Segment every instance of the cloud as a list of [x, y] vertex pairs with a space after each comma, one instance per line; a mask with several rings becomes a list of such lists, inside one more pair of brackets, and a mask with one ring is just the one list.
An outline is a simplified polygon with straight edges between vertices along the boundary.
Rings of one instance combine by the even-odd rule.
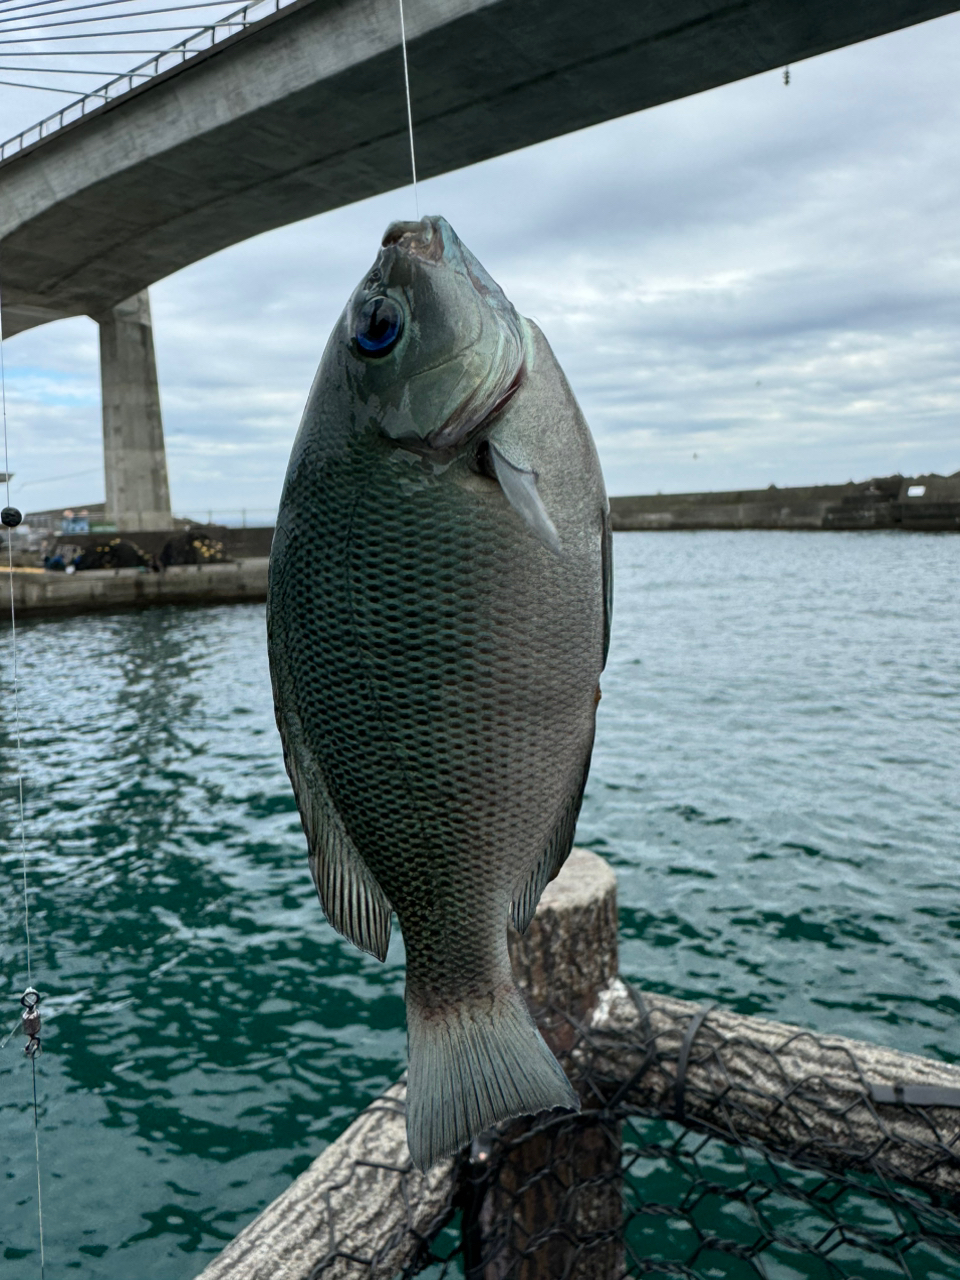
[[[420, 209], [445, 214], [523, 313], [536, 318], [550, 339], [594, 429], [612, 493], [785, 485], [960, 468], [960, 165], [960, 105], [953, 81], [960, 50], [959, 14], [793, 66], [789, 88], [772, 72], [421, 183]], [[260, 236], [186, 269], [151, 289], [174, 504], [180, 511], [274, 507], [297, 422], [327, 335], [354, 286], [374, 258], [383, 228], [392, 218], [413, 216], [413, 191], [403, 190]], [[11, 427], [24, 480], [99, 463], [95, 327], [75, 319], [22, 335], [7, 344]], [[29, 492], [51, 503], [94, 497], [87, 481], [36, 484]]]

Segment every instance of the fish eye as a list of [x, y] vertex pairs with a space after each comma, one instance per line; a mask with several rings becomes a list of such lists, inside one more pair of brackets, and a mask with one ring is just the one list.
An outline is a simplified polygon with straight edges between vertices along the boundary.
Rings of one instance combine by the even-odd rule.
[[385, 355], [395, 346], [401, 335], [403, 327], [403, 313], [399, 305], [389, 296], [382, 295], [368, 299], [357, 315], [355, 325], [355, 341], [364, 354], [377, 357]]

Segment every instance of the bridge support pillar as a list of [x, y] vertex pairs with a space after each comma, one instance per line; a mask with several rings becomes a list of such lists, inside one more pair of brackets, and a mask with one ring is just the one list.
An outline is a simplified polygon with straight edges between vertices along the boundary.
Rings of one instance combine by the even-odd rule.
[[144, 290], [121, 302], [97, 318], [100, 332], [100, 359], [107, 518], [115, 522], [118, 532], [165, 530], [173, 527], [148, 290]]

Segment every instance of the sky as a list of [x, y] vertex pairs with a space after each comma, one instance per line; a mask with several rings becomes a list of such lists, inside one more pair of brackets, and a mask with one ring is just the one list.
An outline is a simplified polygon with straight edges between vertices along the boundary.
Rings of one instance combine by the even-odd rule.
[[[953, 473], [960, 465], [960, 13], [791, 66], [788, 86], [779, 70], [576, 133], [419, 184], [420, 210], [445, 215], [522, 313], [537, 320], [551, 342], [592, 427], [611, 495], [831, 483], [890, 474]], [[348, 297], [375, 257], [382, 232], [391, 219], [414, 217], [413, 189], [403, 189], [265, 234], [193, 265], [150, 288], [173, 505], [178, 514], [269, 519], [275, 511], [289, 451], [324, 342]], [[12, 498], [25, 510], [103, 500], [96, 325], [78, 317], [26, 332], [4, 342]]]

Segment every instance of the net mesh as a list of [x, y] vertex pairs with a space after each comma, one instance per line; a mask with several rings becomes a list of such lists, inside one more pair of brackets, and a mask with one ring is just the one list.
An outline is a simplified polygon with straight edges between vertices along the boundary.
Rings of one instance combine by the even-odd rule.
[[[960, 1273], [960, 1111], [949, 1087], [950, 1067], [919, 1059], [844, 1041], [660, 998], [641, 998], [620, 984], [620, 1006], [583, 1027], [556, 1010], [541, 1011], [541, 1025], [576, 1084], [583, 1106], [580, 1116], [558, 1113], [517, 1121], [475, 1142], [453, 1167], [447, 1194], [426, 1223], [417, 1199], [418, 1175], [407, 1165], [394, 1166], [408, 1212], [389, 1240], [336, 1241], [310, 1271], [311, 1280], [348, 1276], [484, 1280], [604, 1280], [651, 1275], [683, 1276], [696, 1280], [873, 1280], [894, 1276], [925, 1280], [955, 1280]], [[890, 1061], [896, 1058], [898, 1079], [890, 1084]]]

